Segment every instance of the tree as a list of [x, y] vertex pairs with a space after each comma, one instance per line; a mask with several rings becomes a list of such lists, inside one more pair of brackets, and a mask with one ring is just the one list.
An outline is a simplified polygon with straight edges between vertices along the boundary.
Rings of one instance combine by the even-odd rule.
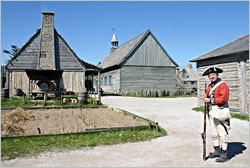
[[[11, 50], [10, 51], [8, 50], [3, 49], [3, 53], [4, 53], [8, 54], [11, 59], [15, 56], [20, 49], [20, 48], [15, 45], [11, 45]], [[7, 62], [9, 61], [8, 59]]]
[[9, 54], [9, 55], [12, 59], [15, 54], [16, 56], [16, 53], [21, 49], [19, 48], [15, 45], [11, 45], [11, 49], [12, 48], [10, 51], [3, 49], [3, 53]]

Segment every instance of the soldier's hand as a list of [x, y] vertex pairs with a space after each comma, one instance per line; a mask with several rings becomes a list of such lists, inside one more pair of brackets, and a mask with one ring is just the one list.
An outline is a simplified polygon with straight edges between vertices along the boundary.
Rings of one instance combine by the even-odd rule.
[[207, 103], [210, 102], [210, 99], [208, 98], [206, 93], [204, 93], [203, 96], [203, 101]]
[[203, 95], [203, 98], [207, 98], [207, 94], [205, 92]]
[[204, 102], [207, 103], [211, 102], [210, 101], [210, 99], [208, 98], [204, 98]]

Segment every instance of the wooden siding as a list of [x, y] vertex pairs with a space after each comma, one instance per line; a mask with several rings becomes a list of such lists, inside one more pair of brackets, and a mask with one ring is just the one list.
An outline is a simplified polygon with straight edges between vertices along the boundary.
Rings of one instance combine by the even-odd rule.
[[129, 56], [124, 64], [125, 65], [131, 65], [150, 66], [176, 66], [170, 59], [161, 47], [153, 37], [151, 34], [148, 34], [147, 36], [138, 48], [136, 49], [134, 53], [133, 53]]
[[28, 90], [29, 82], [28, 77], [26, 73], [27, 72], [10, 72], [9, 74], [9, 78], [11, 82], [9, 84], [9, 95], [10, 97], [14, 96], [15, 90], [16, 89], [21, 89], [27, 96], [28, 94]]
[[66, 91], [81, 92], [82, 92], [85, 87], [85, 72], [63, 72], [62, 77], [61, 83], [60, 83], [62, 90], [66, 89]]
[[249, 59], [247, 59], [246, 64], [246, 73], [247, 71], [246, 76], [247, 80], [246, 81], [246, 94], [247, 92], [246, 97], [246, 103], [247, 101], [246, 109], [248, 110], [248, 114], [250, 114], [249, 103], [250, 105], [249, 95], [250, 97], [249, 92], [249, 88], [250, 90], [249, 85], [249, 81], [250, 83], [249, 78], [249, 74], [250, 76], [249, 71]]
[[[197, 90], [198, 96], [198, 106], [203, 108], [204, 104], [203, 99], [204, 89], [205, 83], [210, 84], [210, 81], [207, 76], [202, 76], [203, 72], [207, 69], [213, 66], [223, 69], [223, 73], [219, 74], [219, 76], [222, 80], [226, 82], [229, 87], [230, 93], [229, 102], [230, 110], [233, 112], [239, 113], [246, 114], [248, 110], [246, 110], [249, 105], [247, 102], [248, 99], [246, 93], [247, 88], [249, 88], [249, 84], [247, 84], [249, 80], [249, 76], [245, 75], [242, 76], [242, 68], [245, 72], [245, 74], [247, 73], [246, 64], [246, 62], [247, 58], [249, 63], [249, 60], [245, 52], [244, 54], [240, 55], [233, 55], [225, 57], [220, 57], [204, 61], [201, 61], [197, 63], [198, 73], [198, 86]], [[242, 63], [241, 64], [242, 59], [244, 60], [242, 65]], [[242, 84], [243, 81], [246, 84]], [[242, 88], [243, 85], [246, 88]], [[245, 102], [245, 105], [241, 104]], [[244, 102], [243, 98], [246, 99]]]
[[62, 38], [56, 33], [55, 34], [55, 42], [56, 64], [57, 62], [56, 68], [58, 69], [70, 71], [83, 71], [83, 67], [71, 51], [69, 47], [66, 44]]
[[139, 92], [142, 90], [158, 90], [156, 91], [163, 90], [167, 90], [171, 91], [176, 90], [176, 86], [177, 82], [176, 77], [176, 67], [156, 67], [136, 66], [123, 66], [121, 69], [121, 89], [122, 91], [135, 92]]
[[40, 44], [40, 31], [36, 33], [29, 41], [20, 51], [8, 66], [7, 66], [9, 70], [18, 70], [31, 69], [35, 69], [37, 68], [38, 56]]
[[[80, 92], [84, 90], [81, 88], [85, 87], [85, 72], [63, 72], [62, 79], [60, 85], [62, 90], [66, 89], [67, 91]], [[14, 96], [15, 89], [21, 89], [27, 96], [28, 94], [28, 87], [29, 83], [28, 82], [28, 77], [26, 74], [26, 72], [10, 72], [9, 74], [10, 80], [9, 91], [10, 97], [13, 96]]]
[[104, 79], [103, 78], [107, 77], [107, 81], [108, 80], [110, 75], [112, 78], [112, 84], [110, 85], [106, 85], [106, 87], [103, 83], [103, 81], [101, 87], [105, 93], [106, 92], [119, 93], [120, 87], [120, 69], [116, 69], [118, 70], [115, 70], [104, 73], [103, 72], [100, 76], [100, 78]]

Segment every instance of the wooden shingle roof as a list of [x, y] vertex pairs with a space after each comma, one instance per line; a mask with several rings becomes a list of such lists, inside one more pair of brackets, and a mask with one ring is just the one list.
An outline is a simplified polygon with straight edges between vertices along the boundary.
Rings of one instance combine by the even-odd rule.
[[97, 66], [103, 69], [114, 66], [114, 65], [118, 65], [129, 53], [134, 47], [135, 49], [136, 44], [144, 37], [147, 32], [147, 31], [145, 32], [131, 40], [127, 42], [118, 48], [114, 50], [115, 51], [109, 53], [109, 55]]
[[[164, 49], [157, 40], [154, 36], [150, 30], [147, 30], [147, 31], [143, 33], [129, 41], [124, 44], [118, 48], [109, 53], [108, 56], [97, 66], [99, 67], [103, 69], [104, 69], [118, 65], [119, 65], [132, 53], [143, 40], [149, 33], [153, 36], [158, 43], [166, 54], [168, 57], [168, 55]], [[173, 60], [173, 59], [169, 57], [172, 62], [177, 66], [179, 65]]]
[[[35, 70], [37, 69], [40, 44], [40, 38], [41, 28], [37, 30], [37, 31], [21, 48], [11, 60], [7, 63], [6, 68], [10, 70]], [[56, 61], [58, 65], [57, 70], [79, 71], [80, 70], [99, 70], [99, 68], [80, 59], [73, 50], [59, 33], [54, 28], [55, 35], [56, 57]]]
[[249, 35], [246, 35], [242, 37], [235, 40], [220, 47], [206, 53], [202, 55], [197, 57], [190, 60], [190, 62], [196, 62], [207, 59], [221, 56], [230, 54], [237, 53], [245, 51], [249, 51]]

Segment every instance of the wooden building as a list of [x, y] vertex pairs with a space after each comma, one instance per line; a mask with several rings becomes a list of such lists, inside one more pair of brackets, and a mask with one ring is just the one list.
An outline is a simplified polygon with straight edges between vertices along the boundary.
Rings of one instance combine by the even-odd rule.
[[96, 74], [99, 68], [85, 62], [80, 59], [57, 31], [54, 27], [54, 12], [42, 12], [42, 23], [41, 27], [37, 31], [24, 45], [19, 51], [8, 63], [6, 67], [7, 73], [7, 87], [9, 90], [9, 95], [12, 96], [15, 94], [15, 90], [22, 90], [26, 95], [30, 95], [32, 93], [37, 93], [44, 92], [44, 88], [48, 92], [54, 93], [60, 96], [61, 91], [66, 90], [66, 91], [79, 92], [86, 90], [85, 80], [86, 74], [93, 74], [94, 71]]
[[249, 115], [249, 35], [246, 35], [227, 44], [215, 49], [200, 56], [190, 60], [192, 62], [197, 62], [198, 76], [198, 106], [200, 107], [205, 106], [203, 102], [202, 97], [204, 90], [205, 83], [209, 84], [210, 82], [207, 76], [202, 76], [203, 72], [210, 67], [217, 67], [223, 69], [224, 72], [219, 75], [222, 80], [226, 82], [229, 87], [230, 93], [229, 101], [230, 111], [235, 113], [239, 113], [245, 115]]
[[195, 93], [197, 90], [197, 75], [194, 70], [192, 66], [192, 64], [188, 64], [187, 66], [180, 66], [178, 67], [178, 71], [176, 72], [178, 72], [177, 76], [179, 77], [181, 84], [181, 86], [185, 91]]
[[100, 80], [101, 87], [105, 92], [122, 93], [131, 93], [145, 91], [158, 91], [163, 90], [172, 91], [176, 90], [177, 85], [176, 72], [177, 63], [171, 58], [155, 37], [150, 30], [148, 30], [122, 45], [118, 47], [118, 41], [115, 34], [114, 34], [111, 42], [112, 46], [110, 53], [108, 55], [98, 66], [103, 69], [101, 76], [101, 82]]

